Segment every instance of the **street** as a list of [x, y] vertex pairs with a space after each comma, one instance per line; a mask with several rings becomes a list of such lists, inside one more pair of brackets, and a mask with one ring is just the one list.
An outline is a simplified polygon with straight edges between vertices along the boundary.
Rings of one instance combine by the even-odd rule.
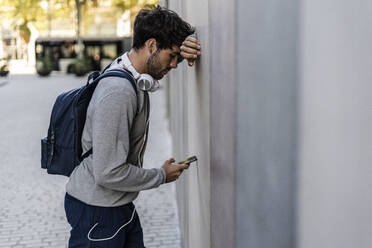
[[[46, 135], [48, 127], [51, 110], [57, 95], [67, 90], [78, 87], [84, 84], [87, 77], [78, 78], [74, 76], [58, 74], [45, 78], [41, 78], [36, 75], [11, 75], [6, 78], [0, 78], [0, 213], [0, 247], [67, 247], [70, 227], [66, 221], [63, 205], [67, 177], [50, 175], [40, 168], [40, 139]], [[160, 186], [159, 188], [142, 192], [135, 202], [141, 221], [144, 233], [145, 246], [149, 248], [165, 247], [170, 248], [180, 248], [180, 236], [175, 197], [175, 185], [171, 183]], [[151, 115], [149, 140], [146, 152], [144, 166], [146, 168], [159, 167], [171, 156], [171, 143], [165, 116], [165, 98], [163, 89], [151, 95]]]

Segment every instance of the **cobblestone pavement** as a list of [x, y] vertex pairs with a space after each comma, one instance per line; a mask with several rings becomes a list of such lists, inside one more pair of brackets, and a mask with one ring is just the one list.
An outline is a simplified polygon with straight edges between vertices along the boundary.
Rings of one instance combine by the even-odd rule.
[[[69, 235], [69, 227], [66, 221], [63, 206], [66, 178], [62, 176], [53, 176], [40, 169], [40, 138], [46, 135], [51, 108], [57, 95], [63, 91], [80, 86], [84, 79], [57, 74], [47, 78], [41, 78], [35, 75], [11, 75], [0, 86], [0, 226], [0, 247], [67, 247], [67, 242]], [[143, 226], [145, 243], [146, 247], [151, 248], [163, 247], [168, 248], [180, 248], [180, 238], [176, 209], [174, 184], [167, 184], [155, 189], [142, 192], [135, 202]], [[168, 159], [170, 154], [170, 139], [165, 118], [164, 99], [164, 92], [160, 91], [151, 95], [152, 101], [152, 119], [150, 123], [150, 132], [149, 141], [145, 158], [145, 167], [160, 167], [164, 160]]]

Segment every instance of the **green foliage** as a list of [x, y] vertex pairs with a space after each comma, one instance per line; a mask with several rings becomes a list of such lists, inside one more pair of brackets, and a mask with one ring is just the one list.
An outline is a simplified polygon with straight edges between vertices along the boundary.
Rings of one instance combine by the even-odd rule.
[[79, 58], [75, 61], [73, 69], [75, 73], [76, 76], [83, 76], [92, 70], [92, 66], [91, 61], [89, 58]]
[[112, 0], [112, 4], [118, 8], [122, 11], [128, 10], [129, 8], [129, 10], [137, 5], [138, 5], [139, 1], [140, 0], [129, 0], [125, 1], [121, 0]]
[[146, 5], [155, 5], [159, 4], [159, 1], [157, 0], [112, 0], [112, 4], [122, 12], [128, 10], [130, 11], [130, 16], [131, 28], [132, 28], [134, 21], [135, 17], [140, 10], [142, 8]]
[[46, 21], [46, 12], [42, 9], [40, 4], [42, 0], [0, 0], [0, 5], [1, 7], [0, 14], [2, 18], [11, 19], [13, 20], [13, 25], [16, 30], [20, 30], [22, 39], [23, 38], [26, 43], [28, 43], [31, 35], [31, 32], [27, 26], [29, 22], [35, 22], [36, 24], [45, 23]]
[[0, 76], [3, 77], [7, 76], [9, 72], [8, 63], [9, 62], [5, 59], [0, 59]]
[[49, 76], [53, 69], [53, 65], [51, 59], [47, 57], [41, 57], [43, 58], [38, 58], [36, 62], [36, 67], [37, 73], [41, 76]]
[[19, 24], [19, 28], [21, 36], [26, 43], [29, 43], [31, 35], [31, 32], [27, 25], [28, 24], [26, 21], [24, 22], [20, 25]]
[[[145, 4], [158, 4], [158, 0], [111, 0], [111, 5], [117, 10], [113, 12], [101, 12], [97, 11], [101, 4], [99, 0], [50, 0], [51, 5], [50, 12], [51, 20], [63, 20], [67, 25], [72, 27], [76, 24], [77, 1], [80, 1], [81, 17], [81, 23], [83, 29], [87, 30], [89, 24], [94, 23], [96, 16], [99, 15], [104, 18], [106, 22], [114, 23], [117, 19], [124, 11], [129, 10], [131, 23], [132, 24], [137, 13]], [[42, 2], [47, 0], [0, 0], [0, 19], [12, 19], [15, 30], [20, 30], [22, 38], [28, 43], [30, 38], [31, 33], [27, 25], [31, 21], [37, 30], [47, 30], [48, 26], [48, 9], [42, 8]], [[82, 34], [85, 32], [79, 32]]]
[[7, 60], [3, 58], [4, 59], [0, 59], [0, 71], [9, 71], [8, 65], [8, 61]]
[[20, 26], [19, 24], [19, 29], [25, 33], [25, 35], [30, 36], [31, 34], [31, 32], [29, 28], [28, 27], [26, 22], [23, 22]]

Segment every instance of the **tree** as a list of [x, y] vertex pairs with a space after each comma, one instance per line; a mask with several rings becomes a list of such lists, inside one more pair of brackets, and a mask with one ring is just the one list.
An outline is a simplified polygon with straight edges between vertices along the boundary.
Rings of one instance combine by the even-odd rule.
[[46, 14], [41, 7], [41, 0], [0, 0], [0, 15], [4, 18], [13, 20], [13, 27], [18, 30], [21, 38], [26, 44], [26, 52], [27, 60], [30, 65], [33, 65], [34, 61], [34, 46], [30, 43], [30, 39], [36, 39], [37, 33], [37, 28], [34, 27], [38, 25], [40, 29], [46, 22]]
[[[94, 7], [94, 8], [99, 7], [98, 0], [75, 0], [75, 4], [77, 12], [77, 38], [79, 51], [77, 56], [82, 57], [82, 52], [81, 45], [82, 47], [81, 34], [81, 25], [83, 21], [82, 18], [83, 15], [85, 20], [88, 16], [86, 14], [88, 11], [88, 9]], [[112, 5], [118, 9], [121, 12], [128, 10], [130, 11], [131, 28], [133, 23], [134, 18], [137, 13], [144, 5], [149, 4], [158, 4], [158, 0], [111, 0]], [[115, 14], [110, 16], [115, 19], [116, 18]], [[82, 15], [83, 10], [85, 13]]]
[[[30, 24], [34, 25], [38, 31], [51, 29], [50, 22], [59, 18], [68, 24], [72, 18], [76, 20], [76, 34], [78, 42], [78, 56], [82, 57], [83, 52], [81, 48], [82, 44], [81, 40], [82, 28], [93, 22], [96, 15], [89, 12], [89, 10], [99, 7], [100, 1], [96, 0], [0, 0], [0, 15], [4, 18], [9, 18], [14, 20], [13, 24], [16, 30], [19, 30], [21, 36], [25, 43], [29, 43], [31, 35]], [[135, 16], [142, 7], [147, 4], [157, 4], [159, 0], [110, 0], [111, 4], [117, 11], [104, 14], [105, 20], [115, 22], [123, 11], [130, 10], [130, 15], [131, 26], [132, 28]], [[50, 4], [48, 8], [41, 8], [46, 3]]]
[[32, 23], [41, 27], [46, 24], [46, 14], [44, 10], [40, 6], [42, 0], [0, 0], [0, 5], [3, 7], [0, 13], [3, 17], [8, 18], [13, 18], [13, 25], [16, 29], [20, 31], [20, 35], [23, 40], [27, 43], [30, 41], [31, 31], [29, 27], [29, 23]]
[[112, 0], [112, 4], [116, 7], [122, 12], [128, 10], [130, 11], [130, 26], [132, 29], [135, 17], [140, 10], [142, 8], [146, 5], [154, 4], [155, 5], [159, 3], [159, 1], [157, 0]]
[[81, 30], [81, 4], [85, 3], [86, 2], [85, 0], [82, 2], [79, 0], [75, 0], [76, 7], [77, 11], [77, 44], [78, 49], [77, 53], [79, 58], [82, 58], [83, 56], [82, 46], [82, 42], [80, 34]]

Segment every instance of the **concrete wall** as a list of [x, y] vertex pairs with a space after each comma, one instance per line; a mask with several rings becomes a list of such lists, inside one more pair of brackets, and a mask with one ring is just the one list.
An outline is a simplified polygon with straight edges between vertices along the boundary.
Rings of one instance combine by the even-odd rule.
[[234, 1], [228, 2], [221, 0], [209, 1], [210, 18], [210, 70], [211, 74], [210, 97], [211, 141], [210, 139], [211, 162], [211, 247], [235, 247], [236, 243], [235, 239], [236, 235], [235, 203], [236, 193], [235, 189], [236, 175], [235, 171], [236, 157], [236, 59], [236, 27], [235, 23], [236, 11], [236, 5]]
[[199, 165], [191, 167], [177, 184], [179, 207], [184, 247], [201, 248], [212, 247], [271, 248], [333, 248], [354, 247], [363, 248], [372, 247], [372, 232], [370, 226], [372, 219], [372, 144], [372, 61], [370, 57], [372, 46], [372, 33], [370, 29], [372, 4], [368, 1], [326, 0], [290, 0], [274, 1], [248, 0], [223, 1], [171, 0], [168, 5], [196, 27], [202, 46], [202, 56], [196, 67], [189, 68], [185, 63], [169, 75], [170, 110], [169, 114], [173, 139], [174, 154], [178, 160], [196, 154], [199, 158]]
[[187, 21], [196, 27], [198, 38], [203, 42], [203, 55], [198, 62], [195, 67], [188, 67], [186, 62], [179, 65], [179, 69], [169, 74], [170, 107], [171, 131], [173, 138], [174, 149], [173, 154], [177, 160], [182, 160], [192, 155], [198, 156], [198, 163], [192, 165], [177, 184], [177, 190], [180, 218], [182, 225], [182, 236], [184, 247], [210, 247], [210, 168], [210, 151], [209, 145], [210, 139], [209, 94], [210, 96], [209, 87], [210, 83], [209, 74], [208, 1], [168, 1], [168, 7], [178, 13]]
[[301, 121], [301, 135], [299, 207], [299, 248], [327, 248], [332, 247], [345, 248], [354, 247], [363, 248], [372, 247], [372, 179], [372, 62], [371, 58], [372, 44], [372, 5], [372, 1], [322, 0], [303, 0], [301, 14], [301, 47], [302, 45], [300, 107]]
[[236, 83], [237, 98], [236, 103], [236, 193], [236, 247], [243, 248], [290, 248], [295, 247], [295, 214], [297, 142], [297, 71], [298, 57], [297, 53], [298, 37], [298, 0], [284, 0], [280, 1], [268, 0], [237, 0], [236, 41], [237, 74]]
[[209, 247], [278, 247], [289, 248], [294, 246], [294, 167], [296, 151], [295, 147], [296, 133], [296, 76], [297, 6], [295, 0], [285, 0], [280, 3], [256, 1], [191, 1], [168, 1], [169, 8], [175, 10], [185, 19], [196, 26], [198, 37], [202, 44], [202, 55], [195, 68], [190, 68], [184, 63], [169, 76], [170, 108], [171, 131], [173, 136], [174, 154], [178, 160], [195, 153], [199, 158], [199, 165], [191, 168], [177, 184], [184, 247], [202, 248]]

